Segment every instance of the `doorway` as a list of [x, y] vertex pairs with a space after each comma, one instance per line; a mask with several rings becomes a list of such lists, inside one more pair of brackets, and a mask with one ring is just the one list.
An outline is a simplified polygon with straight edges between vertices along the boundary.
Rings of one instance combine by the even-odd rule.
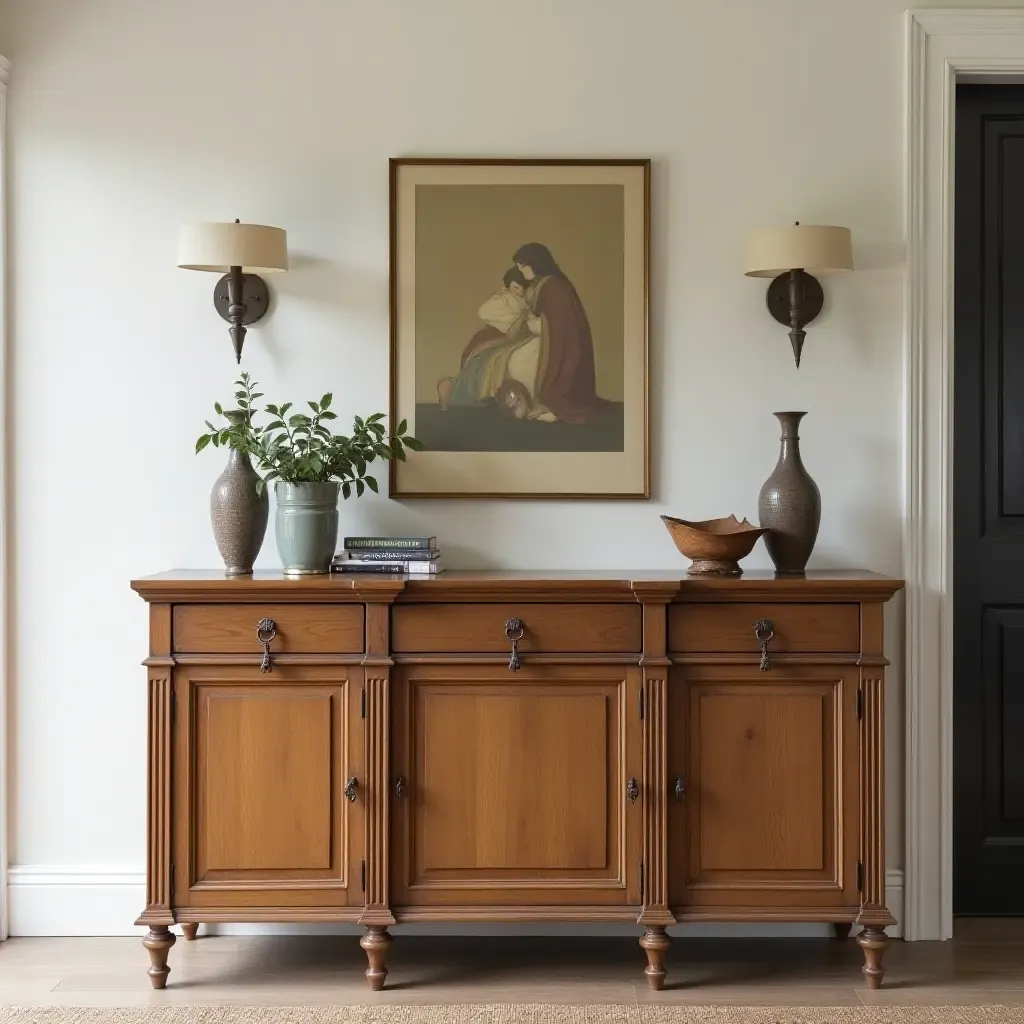
[[955, 915], [1024, 915], [1024, 674], [1024, 85], [960, 85], [956, 89], [953, 360], [953, 911]]

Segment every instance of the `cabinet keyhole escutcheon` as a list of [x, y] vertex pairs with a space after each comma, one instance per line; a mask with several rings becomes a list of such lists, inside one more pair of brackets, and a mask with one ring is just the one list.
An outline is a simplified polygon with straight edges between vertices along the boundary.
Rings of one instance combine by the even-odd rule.
[[356, 800], [358, 785], [358, 781], [356, 777], [352, 775], [347, 781], [343, 791], [346, 798], [349, 802], [353, 802]]
[[681, 777], [677, 777], [674, 784], [672, 792], [676, 802], [683, 802], [685, 795], [685, 786]]
[[263, 656], [260, 667], [261, 672], [270, 672], [272, 668], [270, 645], [277, 635], [275, 621], [269, 618], [262, 618], [257, 625], [257, 640], [263, 645]]
[[636, 778], [631, 776], [628, 780], [626, 789], [627, 795], [631, 803], [635, 803], [639, 795], [639, 786]]
[[397, 777], [395, 785], [395, 795], [398, 800], [403, 800], [406, 794], [408, 786], [406, 778], [401, 775]]

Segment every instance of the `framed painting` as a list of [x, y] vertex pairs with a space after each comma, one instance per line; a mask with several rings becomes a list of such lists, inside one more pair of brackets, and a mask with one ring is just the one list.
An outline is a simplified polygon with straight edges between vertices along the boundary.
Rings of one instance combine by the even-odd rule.
[[391, 463], [389, 494], [397, 498], [649, 498], [648, 337], [650, 166], [649, 160], [535, 160], [393, 159], [390, 165], [391, 423], [405, 419], [426, 450]]

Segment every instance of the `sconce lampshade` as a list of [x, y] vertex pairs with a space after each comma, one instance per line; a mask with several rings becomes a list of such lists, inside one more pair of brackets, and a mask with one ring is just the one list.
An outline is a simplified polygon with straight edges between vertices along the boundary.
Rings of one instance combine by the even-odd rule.
[[775, 278], [796, 268], [816, 277], [850, 272], [854, 269], [851, 233], [846, 227], [795, 224], [791, 226], [765, 229], [753, 233], [748, 240], [745, 275], [752, 277]]
[[241, 267], [243, 274], [263, 274], [289, 270], [286, 231], [280, 228], [263, 225], [223, 222], [208, 222], [183, 226], [179, 230], [177, 266], [184, 269], [226, 273], [233, 267]]

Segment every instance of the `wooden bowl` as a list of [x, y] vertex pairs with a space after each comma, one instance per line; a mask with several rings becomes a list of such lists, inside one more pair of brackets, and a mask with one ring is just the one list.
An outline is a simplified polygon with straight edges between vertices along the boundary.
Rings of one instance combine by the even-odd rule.
[[753, 525], [745, 519], [740, 521], [734, 516], [703, 521], [693, 522], [662, 515], [663, 520], [678, 550], [693, 562], [686, 574], [696, 575], [739, 576], [742, 572], [737, 562], [750, 553], [757, 541], [766, 530]]

